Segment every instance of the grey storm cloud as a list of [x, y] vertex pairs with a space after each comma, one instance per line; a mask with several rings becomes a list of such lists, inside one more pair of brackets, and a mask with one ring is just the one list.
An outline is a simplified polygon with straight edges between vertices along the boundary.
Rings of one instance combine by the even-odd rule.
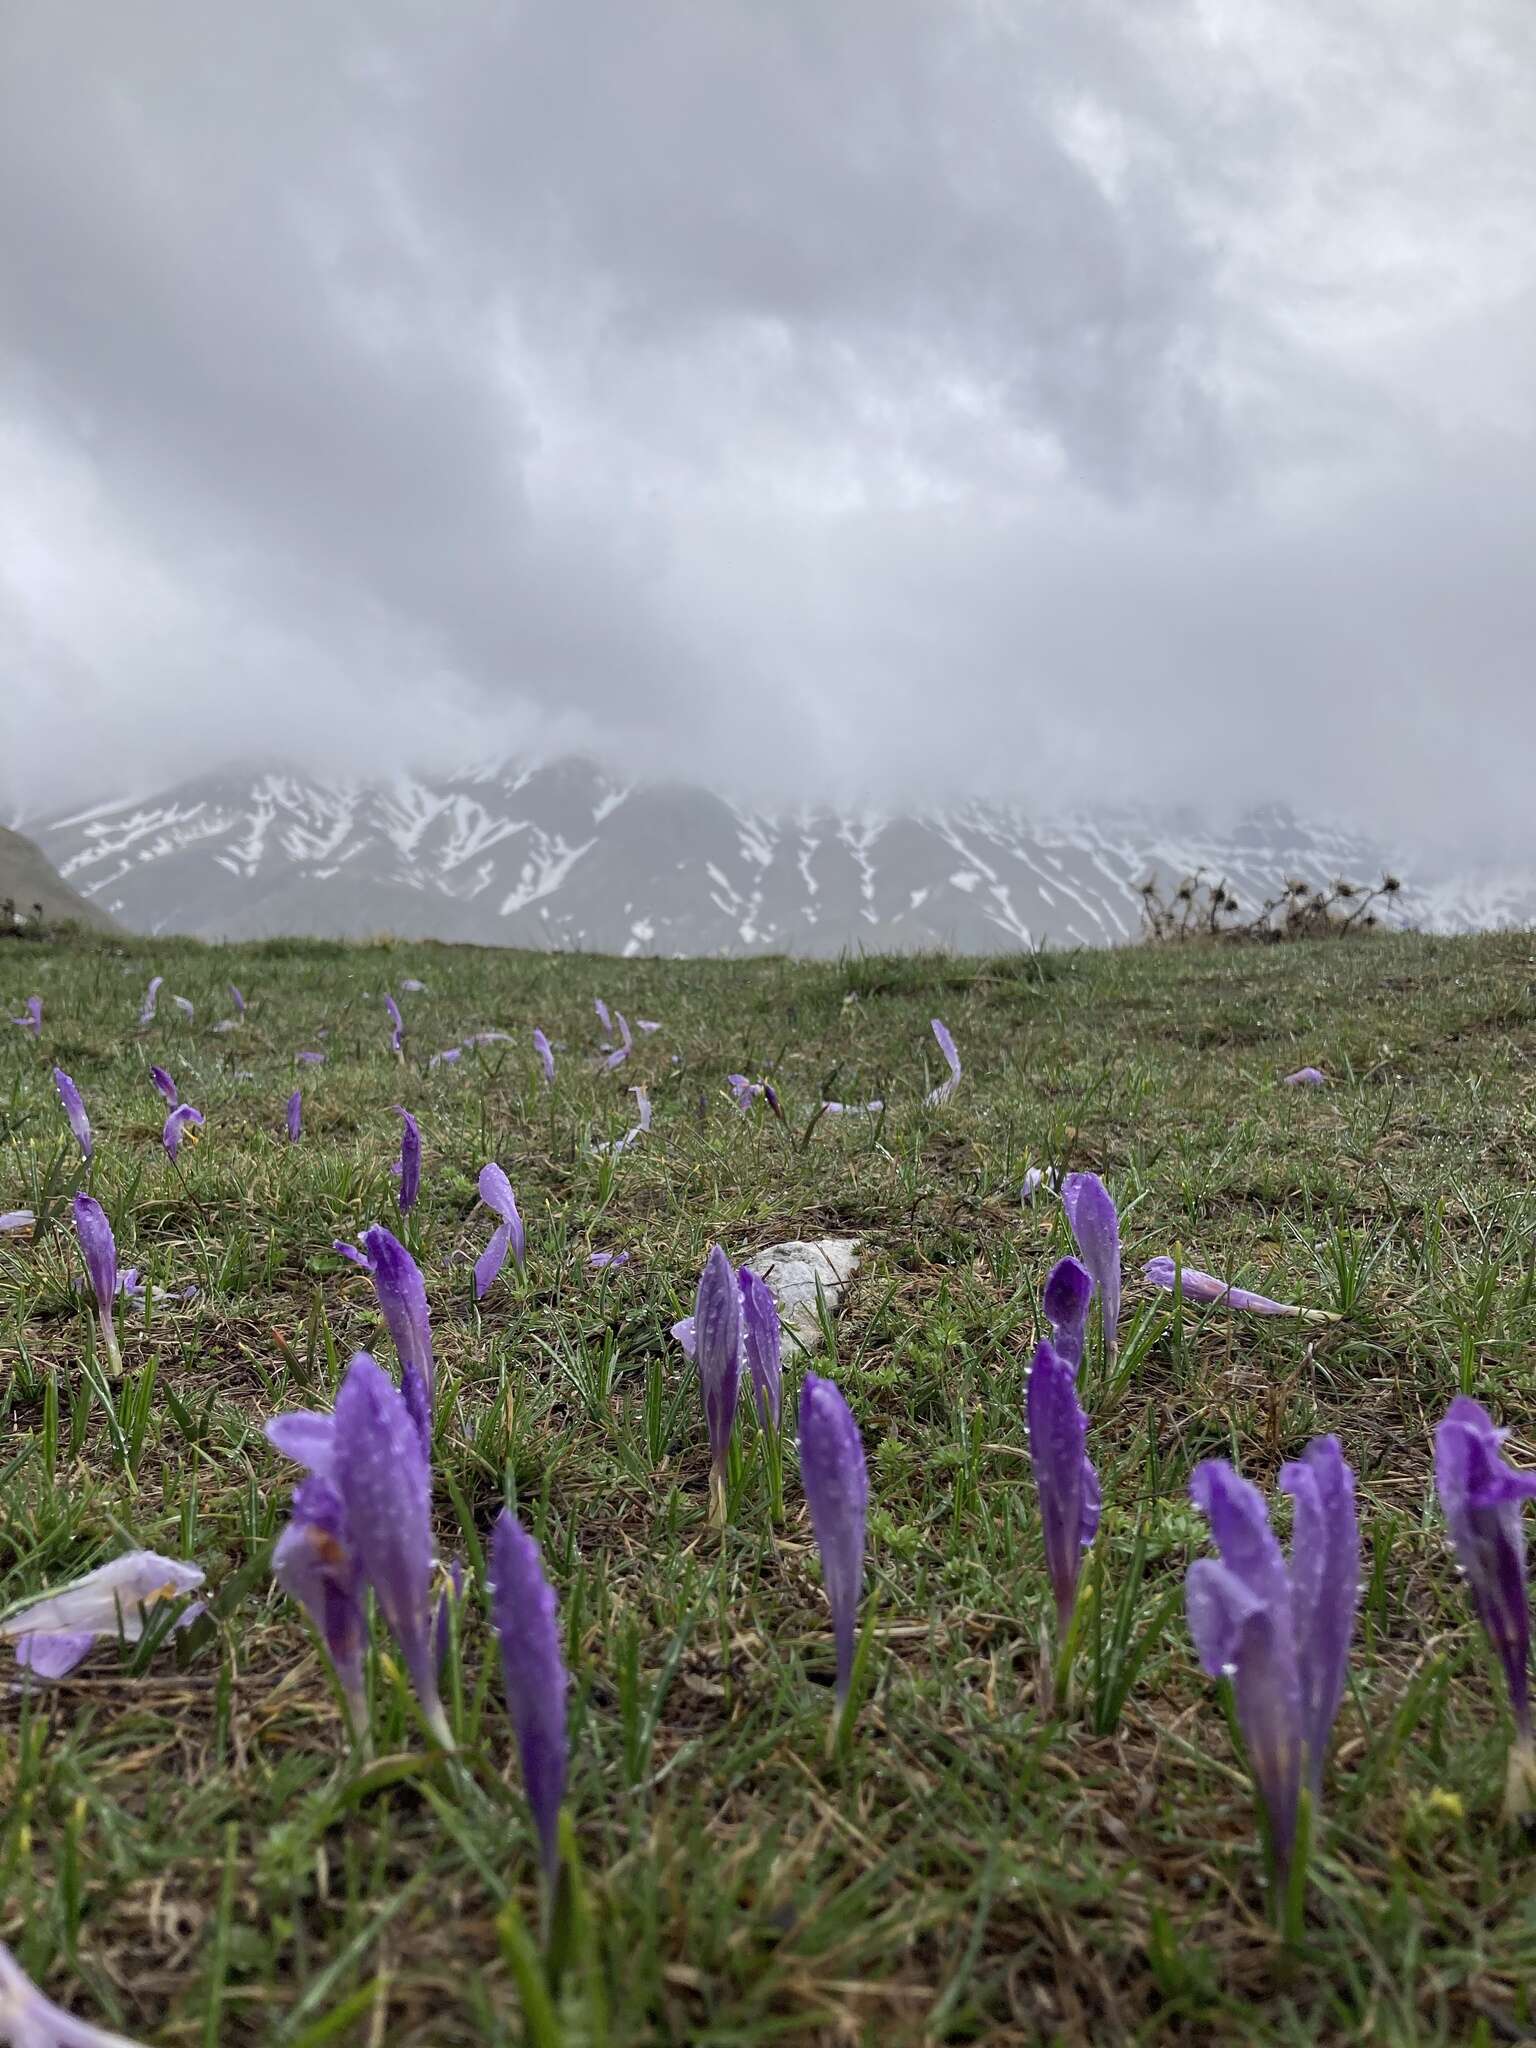
[[54, 0], [0, 22], [0, 796], [15, 809], [88, 800], [236, 756], [368, 768], [574, 746], [644, 771], [707, 776], [754, 794], [1008, 795], [1051, 808], [1103, 797], [1225, 804], [1275, 796], [1400, 832], [1518, 834], [1535, 774], [1536, 18], [1524, 0], [1361, 0], [1049, 0], [522, 0], [276, 0], [255, 9]]

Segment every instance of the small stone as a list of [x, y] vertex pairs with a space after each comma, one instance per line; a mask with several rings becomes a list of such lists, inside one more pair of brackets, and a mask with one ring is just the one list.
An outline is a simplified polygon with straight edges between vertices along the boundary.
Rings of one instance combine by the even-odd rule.
[[832, 1314], [837, 1313], [847, 1283], [859, 1264], [857, 1253], [860, 1240], [853, 1238], [826, 1238], [812, 1241], [794, 1240], [773, 1245], [753, 1255], [745, 1264], [766, 1282], [778, 1306], [784, 1330], [805, 1353], [815, 1350], [823, 1340], [817, 1305], [817, 1280]]

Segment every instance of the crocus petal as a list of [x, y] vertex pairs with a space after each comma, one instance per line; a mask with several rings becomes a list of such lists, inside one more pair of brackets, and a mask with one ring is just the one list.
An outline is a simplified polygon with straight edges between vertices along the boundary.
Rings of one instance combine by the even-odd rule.
[[542, 1029], [535, 1028], [532, 1033], [532, 1041], [539, 1060], [546, 1084], [552, 1083], [555, 1076], [555, 1056], [549, 1040]]
[[588, 1267], [603, 1269], [614, 1268], [625, 1265], [630, 1262], [631, 1256], [630, 1252], [594, 1251], [588, 1256]]
[[149, 1072], [152, 1083], [170, 1108], [174, 1109], [178, 1102], [178, 1092], [175, 1082], [165, 1069], [157, 1065], [151, 1065]]
[[690, 1315], [679, 1320], [671, 1326], [670, 1333], [680, 1346], [690, 1363], [694, 1362], [696, 1349], [695, 1328], [695, 1318]]
[[610, 1143], [604, 1143], [594, 1147], [598, 1151], [617, 1155], [630, 1148], [642, 1136], [648, 1133], [651, 1127], [652, 1109], [646, 1088], [642, 1087], [633, 1088], [629, 1091], [636, 1100], [639, 1120], [627, 1133]]
[[1201, 1303], [1219, 1304], [1234, 1309], [1262, 1315], [1327, 1319], [1321, 1312], [1304, 1310], [1228, 1284], [1213, 1276], [1188, 1266], [1177, 1268], [1172, 1257], [1161, 1255], [1149, 1261], [1143, 1270], [1143, 1278], [1151, 1285], [1171, 1292], [1178, 1285], [1185, 1299]]
[[1327, 1077], [1320, 1069], [1308, 1065], [1284, 1077], [1282, 1085], [1294, 1087], [1299, 1086], [1319, 1086], [1326, 1085]]
[[183, 1138], [189, 1126], [203, 1127], [205, 1120], [202, 1112], [188, 1104], [181, 1104], [170, 1112], [165, 1121], [162, 1134], [162, 1142], [167, 1153], [174, 1162], [177, 1158]]
[[491, 1542], [491, 1610], [500, 1648], [506, 1698], [518, 1746], [525, 1788], [541, 1844], [542, 1860], [547, 1880], [553, 1885], [558, 1869], [558, 1817], [564, 1794], [567, 1763], [566, 1725], [568, 1678], [562, 1654], [556, 1598], [544, 1575], [537, 1544], [505, 1508], [497, 1519]]
[[18, 1209], [0, 1213], [0, 1233], [25, 1231], [31, 1229], [35, 1222], [35, 1213], [27, 1209]]
[[136, 1642], [142, 1634], [144, 1613], [161, 1602], [178, 1600], [204, 1583], [204, 1573], [198, 1568], [147, 1550], [132, 1551], [99, 1567], [58, 1592], [39, 1599], [0, 1622], [0, 1637], [102, 1635]]
[[1032, 1207], [1037, 1193], [1045, 1181], [1045, 1172], [1037, 1167], [1030, 1167], [1025, 1173], [1021, 1188], [1021, 1202]]
[[594, 1010], [605, 1033], [612, 1033], [612, 1020], [608, 1007], [602, 998], [598, 997], [594, 999]]
[[238, 1016], [244, 1017], [246, 1010], [246, 1001], [240, 988], [233, 984], [228, 984], [229, 992]]
[[420, 993], [426, 991], [426, 984], [417, 978], [404, 978], [400, 985], [403, 993]]
[[1093, 1280], [1086, 1268], [1076, 1259], [1068, 1257], [1057, 1262], [1047, 1279], [1042, 1300], [1043, 1313], [1052, 1330], [1052, 1344], [1057, 1354], [1075, 1373], [1082, 1359]]
[[83, 1662], [94, 1648], [99, 1638], [95, 1631], [88, 1630], [76, 1633], [30, 1634], [17, 1637], [14, 1645], [17, 1664], [42, 1680], [55, 1680], [65, 1676]]
[[429, 1061], [429, 1068], [435, 1068], [443, 1064], [454, 1065], [460, 1062], [463, 1056], [463, 1050], [459, 1047], [451, 1047], [440, 1051], [432, 1055]]
[[[374, 1225], [363, 1234], [362, 1243], [368, 1267], [372, 1275], [379, 1306], [388, 1327], [404, 1372], [413, 1365], [421, 1379], [430, 1413], [435, 1377], [435, 1363], [427, 1298], [420, 1268], [405, 1247], [383, 1226]], [[429, 1435], [422, 1445], [424, 1456], [430, 1453]]]
[[648, 1034], [656, 1032], [663, 1028], [659, 1020], [636, 1019], [636, 1028]]
[[43, 1003], [40, 996], [34, 994], [24, 1002], [24, 1014], [10, 1019], [14, 1024], [28, 1031], [29, 1035], [38, 1038], [41, 1034], [43, 1011]]
[[403, 1017], [395, 1000], [391, 994], [385, 993], [384, 1004], [392, 1026], [391, 1043], [392, 1050], [398, 1053], [402, 1046], [404, 1031]]
[[288, 1099], [286, 1107], [286, 1123], [289, 1143], [298, 1143], [302, 1134], [302, 1115], [303, 1105], [302, 1090], [296, 1088]]
[[156, 1018], [158, 993], [163, 984], [164, 977], [156, 974], [149, 982], [141, 1008], [139, 1019], [141, 1026], [152, 1022]]
[[371, 1262], [367, 1254], [356, 1246], [346, 1241], [334, 1240], [332, 1250], [362, 1269], [371, 1273], [372, 1269]]
[[173, 1000], [174, 1004], [182, 1016], [189, 1022], [193, 1021], [195, 1014], [194, 1004], [182, 995], [174, 995]]
[[962, 1077], [962, 1067], [952, 1035], [940, 1019], [934, 1018], [931, 1022], [931, 1029], [950, 1072], [950, 1078], [929, 1092], [925, 1099], [925, 1107], [940, 1107], [951, 1099]]
[[868, 1499], [868, 1474], [859, 1430], [843, 1396], [831, 1381], [808, 1372], [802, 1386], [799, 1415], [799, 1446], [801, 1474], [822, 1563], [823, 1577], [833, 1618], [837, 1663], [836, 1697], [841, 1706], [851, 1683], [862, 1582]]
[[862, 1116], [880, 1113], [884, 1107], [883, 1100], [876, 1099], [861, 1104], [824, 1100], [821, 1106], [824, 1114], [846, 1116]]
[[433, 1636], [430, 1471], [417, 1426], [401, 1393], [368, 1353], [359, 1353], [351, 1360], [336, 1399], [334, 1481], [355, 1553], [401, 1656], [429, 1726], [446, 1748], [453, 1744], [438, 1695]]
[[332, 1414], [310, 1411], [294, 1411], [271, 1418], [263, 1430], [268, 1440], [285, 1456], [322, 1478], [330, 1475], [334, 1460], [335, 1420]]
[[407, 1214], [416, 1202], [419, 1190], [421, 1166], [421, 1139], [419, 1127], [415, 1118], [401, 1106], [395, 1104], [394, 1111], [402, 1120], [401, 1152], [400, 1161], [394, 1170], [399, 1180], [398, 1203], [401, 1215]]
[[741, 1293], [734, 1266], [718, 1244], [709, 1253], [699, 1282], [694, 1315], [695, 1361], [710, 1442], [717, 1507], [721, 1501], [729, 1443], [735, 1416], [742, 1363], [743, 1341]]
[[1532, 1739], [1529, 1679], [1530, 1625], [1526, 1579], [1523, 1504], [1536, 1494], [1536, 1473], [1517, 1471], [1503, 1459], [1500, 1447], [1508, 1432], [1496, 1428], [1486, 1410], [1469, 1396], [1457, 1396], [1435, 1434], [1435, 1487], [1478, 1617], [1503, 1665], [1518, 1735], [1527, 1746]]
[[760, 1096], [763, 1092], [762, 1084], [753, 1082], [744, 1074], [734, 1073], [727, 1076], [727, 1084], [733, 1095], [736, 1108], [743, 1113], [748, 1111], [753, 1100]]
[[327, 1478], [315, 1476], [303, 1481], [294, 1493], [292, 1518], [272, 1551], [272, 1573], [284, 1590], [305, 1609], [321, 1637], [340, 1682], [354, 1730], [360, 1734], [366, 1723], [364, 1672], [366, 1622], [363, 1605], [364, 1580], [361, 1562], [353, 1546], [340, 1493]]
[[606, 1067], [612, 1070], [629, 1058], [633, 1045], [632, 1034], [623, 1013], [615, 1011], [614, 1016], [620, 1035], [620, 1044], [609, 1055], [605, 1063]]
[[782, 1336], [777, 1304], [767, 1283], [755, 1272], [744, 1266], [737, 1270], [741, 1296], [743, 1344], [759, 1419], [776, 1427], [780, 1420], [782, 1376]]
[[510, 1183], [504, 1171], [494, 1162], [488, 1162], [480, 1171], [478, 1186], [481, 1199], [501, 1220], [475, 1267], [475, 1291], [477, 1300], [482, 1299], [500, 1272], [509, 1247], [520, 1272], [525, 1264], [525, 1233]]
[[23, 1973], [9, 1949], [0, 1942], [0, 2039], [10, 2044], [10, 2048], [144, 2048], [142, 2044], [80, 2020], [49, 2000]]
[[1360, 1546], [1353, 1474], [1335, 1437], [1327, 1435], [1310, 1442], [1300, 1459], [1281, 1466], [1278, 1484], [1294, 1501], [1290, 1575], [1302, 1697], [1303, 1729], [1309, 1780], [1314, 1796], [1319, 1792], [1330, 1736], [1346, 1684], [1348, 1656], [1360, 1595]]
[[53, 1078], [60, 1101], [65, 1110], [70, 1127], [81, 1149], [84, 1158], [88, 1161], [92, 1157], [93, 1144], [91, 1127], [80, 1092], [71, 1077], [56, 1065], [53, 1069]]
[[99, 1311], [105, 1317], [109, 1317], [118, 1288], [115, 1240], [108, 1220], [99, 1202], [89, 1194], [77, 1193], [72, 1200], [73, 1219], [83, 1258]]
[[1114, 1202], [1098, 1176], [1089, 1172], [1066, 1175], [1061, 1184], [1061, 1197], [1080, 1259], [1091, 1275], [1099, 1293], [1106, 1349], [1112, 1361], [1117, 1351], [1121, 1299], [1121, 1268], [1118, 1215]]
[[301, 1050], [295, 1056], [296, 1063], [306, 1065], [316, 1065], [325, 1063], [326, 1059], [325, 1053], [313, 1050]]
[[1096, 1474], [1086, 1452], [1087, 1419], [1077, 1397], [1074, 1367], [1044, 1340], [1036, 1349], [1027, 1382], [1027, 1416], [1030, 1458], [1040, 1502], [1047, 1567], [1056, 1603], [1060, 1634], [1065, 1637], [1076, 1601], [1082, 1556], [1096, 1535], [1099, 1517], [1099, 1488]]

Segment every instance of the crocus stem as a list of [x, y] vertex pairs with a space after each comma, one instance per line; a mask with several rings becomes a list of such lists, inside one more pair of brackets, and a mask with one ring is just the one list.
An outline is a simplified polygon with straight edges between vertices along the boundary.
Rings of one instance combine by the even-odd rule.
[[1511, 1825], [1525, 1826], [1536, 1811], [1536, 1745], [1528, 1731], [1518, 1734], [1509, 1752], [1507, 1767], [1504, 1809], [1504, 1820]]
[[121, 1377], [123, 1369], [121, 1354], [111, 1313], [103, 1311], [98, 1318], [98, 1325], [107, 1359], [108, 1372], [114, 1377]]
[[1275, 1870], [1275, 1894], [1280, 1920], [1280, 1931], [1287, 1946], [1296, 1949], [1303, 1942], [1307, 1880], [1313, 1829], [1313, 1805], [1310, 1791], [1304, 1786], [1299, 1796], [1295, 1834], [1288, 1866]]
[[709, 1484], [709, 1519], [723, 1530], [726, 1520], [727, 1506], [725, 1476], [718, 1467], [712, 1467]]

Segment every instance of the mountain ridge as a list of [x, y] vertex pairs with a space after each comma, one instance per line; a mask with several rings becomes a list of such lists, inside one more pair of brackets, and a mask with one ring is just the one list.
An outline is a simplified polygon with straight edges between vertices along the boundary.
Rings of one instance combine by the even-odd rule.
[[[69, 887], [129, 928], [236, 939], [282, 935], [418, 937], [619, 953], [835, 953], [846, 948], [994, 951], [1013, 945], [1119, 943], [1138, 934], [1140, 884], [1205, 867], [1252, 907], [1294, 873], [1312, 883], [1375, 879], [1387, 857], [1369, 838], [1267, 805], [1216, 831], [1185, 815], [1121, 810], [1049, 820], [1016, 806], [980, 802], [903, 810], [872, 806], [756, 808], [688, 782], [626, 782], [575, 756], [541, 761], [484, 761], [447, 774], [357, 778], [309, 775], [277, 764], [197, 776], [150, 795], [106, 801], [28, 826]], [[1396, 920], [1445, 931], [1536, 920], [1536, 873], [1418, 877], [1409, 869]]]

